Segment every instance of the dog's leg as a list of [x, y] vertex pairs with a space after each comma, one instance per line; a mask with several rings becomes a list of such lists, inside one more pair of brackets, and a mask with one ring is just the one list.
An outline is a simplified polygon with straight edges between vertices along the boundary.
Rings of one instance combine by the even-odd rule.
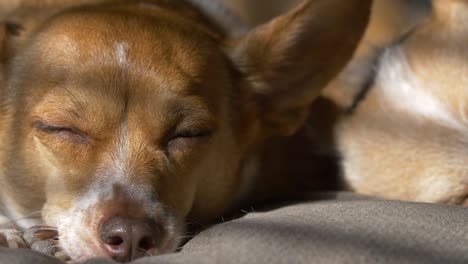
[[[47, 255], [53, 256], [62, 261], [69, 261], [70, 258], [59, 245], [58, 234], [56, 228], [45, 226], [34, 226], [30, 228], [22, 231], [13, 228], [5, 229], [0, 228], [0, 247], [13, 248], [11, 249], [22, 248], [28, 248]], [[0, 217], [0, 223], [3, 222], [4, 217]]]
[[15, 248], [27, 248], [27, 246], [25, 240], [23, 239], [22, 232], [15, 229], [0, 229], [0, 247]]
[[20, 231], [14, 228], [10, 219], [0, 214], [0, 247], [15, 248], [25, 248], [27, 247], [26, 243], [23, 238], [23, 233]]

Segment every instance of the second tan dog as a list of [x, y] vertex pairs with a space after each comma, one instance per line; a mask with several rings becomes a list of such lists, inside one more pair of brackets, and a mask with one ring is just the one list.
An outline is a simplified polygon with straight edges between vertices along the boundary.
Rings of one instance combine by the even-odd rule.
[[[369, 29], [355, 57], [344, 72], [325, 91], [326, 96], [344, 111], [334, 128], [337, 149], [342, 159], [342, 175], [346, 185], [353, 190], [366, 194], [395, 199], [463, 205], [468, 206], [468, 169], [466, 161], [468, 142], [467, 94], [468, 76], [468, 0], [434, 0], [432, 10], [420, 5], [413, 6], [416, 1], [383, 1], [376, 2]], [[398, 11], [392, 16], [386, 16], [392, 9]]]

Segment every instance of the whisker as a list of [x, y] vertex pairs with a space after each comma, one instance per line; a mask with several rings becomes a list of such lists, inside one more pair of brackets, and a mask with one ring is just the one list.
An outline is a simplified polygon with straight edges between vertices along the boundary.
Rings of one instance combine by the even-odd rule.
[[10, 221], [16, 221], [29, 218], [37, 218], [42, 216], [32, 217], [36, 214], [42, 213], [42, 210], [34, 212], [33, 212], [24, 216], [23, 216], [19, 218], [13, 219]]
[[150, 254], [152, 253], [147, 250], [140, 248], [137, 249], [144, 253], [148, 255], [146, 256], [153, 256], [153, 254]]
[[57, 231], [58, 229], [59, 228], [51, 227], [32, 227], [27, 229], [28, 230], [32, 230], [47, 231]]
[[[36, 228], [32, 227], [34, 228], [30, 228], [23, 230], [16, 230], [10, 233], [15, 234], [19, 234], [24, 235], [25, 232], [32, 230], [35, 231], [33, 230], [40, 231], [57, 231], [57, 229], [55, 228], [42, 228], [38, 227]], [[58, 238], [58, 234], [56, 237], [55, 235], [52, 239]], [[1, 229], [1, 225], [0, 227]]]
[[23, 234], [24, 232], [25, 231], [18, 230], [10, 233], [15, 234]]
[[0, 228], [6, 227], [13, 224], [17, 223], [18, 221], [30, 219], [39, 219], [41, 218], [40, 214], [39, 216], [34, 216], [34, 215], [42, 212], [42, 209], [41, 211], [37, 211], [24, 216], [19, 218], [13, 219], [10, 220], [1, 224], [0, 223]]
[[33, 212], [25, 216], [26, 217], [27, 217], [37, 214], [42, 213], [42, 210], [38, 210], [38, 211]]
[[187, 235], [183, 236], [178, 236], [178, 238], [189, 238], [194, 236], [192, 235]]
[[57, 249], [55, 248], [61, 249], [61, 246], [57, 245], [52, 245], [54, 246], [51, 246], [47, 249]]

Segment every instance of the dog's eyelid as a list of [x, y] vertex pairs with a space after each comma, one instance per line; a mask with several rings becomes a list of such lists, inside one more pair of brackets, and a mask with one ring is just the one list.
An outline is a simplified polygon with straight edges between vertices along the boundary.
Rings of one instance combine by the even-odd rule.
[[5, 24], [7, 31], [7, 32], [13, 36], [19, 36], [24, 29], [24, 27], [20, 24], [14, 22], [8, 21], [6, 21]]
[[35, 121], [34, 123], [33, 121], [33, 126], [37, 129], [43, 132], [52, 134], [55, 133], [70, 133], [79, 137], [84, 141], [88, 141], [89, 140], [89, 136], [84, 132], [74, 127], [69, 127], [52, 124], [47, 123], [42, 121]]
[[193, 119], [186, 119], [180, 122], [169, 131], [170, 137], [169, 135], [169, 140], [176, 138], [189, 138], [204, 137], [208, 137], [214, 134], [217, 128], [216, 123], [209, 119], [203, 120], [197, 119], [191, 118]]
[[182, 137], [182, 138], [201, 137], [207, 137], [211, 135], [212, 133], [212, 131], [207, 129], [200, 129], [194, 128], [196, 129], [186, 129], [174, 132], [173, 138], [178, 138]]
[[52, 125], [48, 124], [47, 124], [41, 121], [34, 121], [32, 124], [32, 126], [40, 130], [46, 131], [50, 131], [55, 129], [59, 127], [55, 126]]
[[186, 129], [182, 130], [177, 130], [170, 136], [166, 142], [165, 149], [167, 155], [170, 155], [173, 151], [184, 150], [192, 146], [206, 143], [210, 141], [210, 137], [214, 134], [212, 130], [200, 129]]
[[62, 130], [68, 130], [71, 132], [72, 132], [77, 129], [74, 128], [47, 123], [42, 121], [34, 121], [33, 124], [34, 127], [40, 130], [48, 132], [52, 132]]

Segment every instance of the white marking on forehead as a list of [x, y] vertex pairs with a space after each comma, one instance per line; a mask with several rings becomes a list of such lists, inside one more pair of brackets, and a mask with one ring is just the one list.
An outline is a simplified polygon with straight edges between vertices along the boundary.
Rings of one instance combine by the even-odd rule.
[[117, 56], [118, 63], [122, 66], [126, 65], [127, 61], [127, 58], [128, 44], [120, 41], [115, 44], [116, 57]]
[[400, 47], [394, 47], [387, 50], [383, 55], [377, 76], [375, 86], [380, 96], [378, 97], [384, 99], [384, 104], [395, 108], [417, 117], [421, 117], [442, 123], [458, 130], [465, 130], [468, 128], [449, 111], [442, 103], [439, 99], [427, 91], [415, 74], [408, 63], [404, 53]]

